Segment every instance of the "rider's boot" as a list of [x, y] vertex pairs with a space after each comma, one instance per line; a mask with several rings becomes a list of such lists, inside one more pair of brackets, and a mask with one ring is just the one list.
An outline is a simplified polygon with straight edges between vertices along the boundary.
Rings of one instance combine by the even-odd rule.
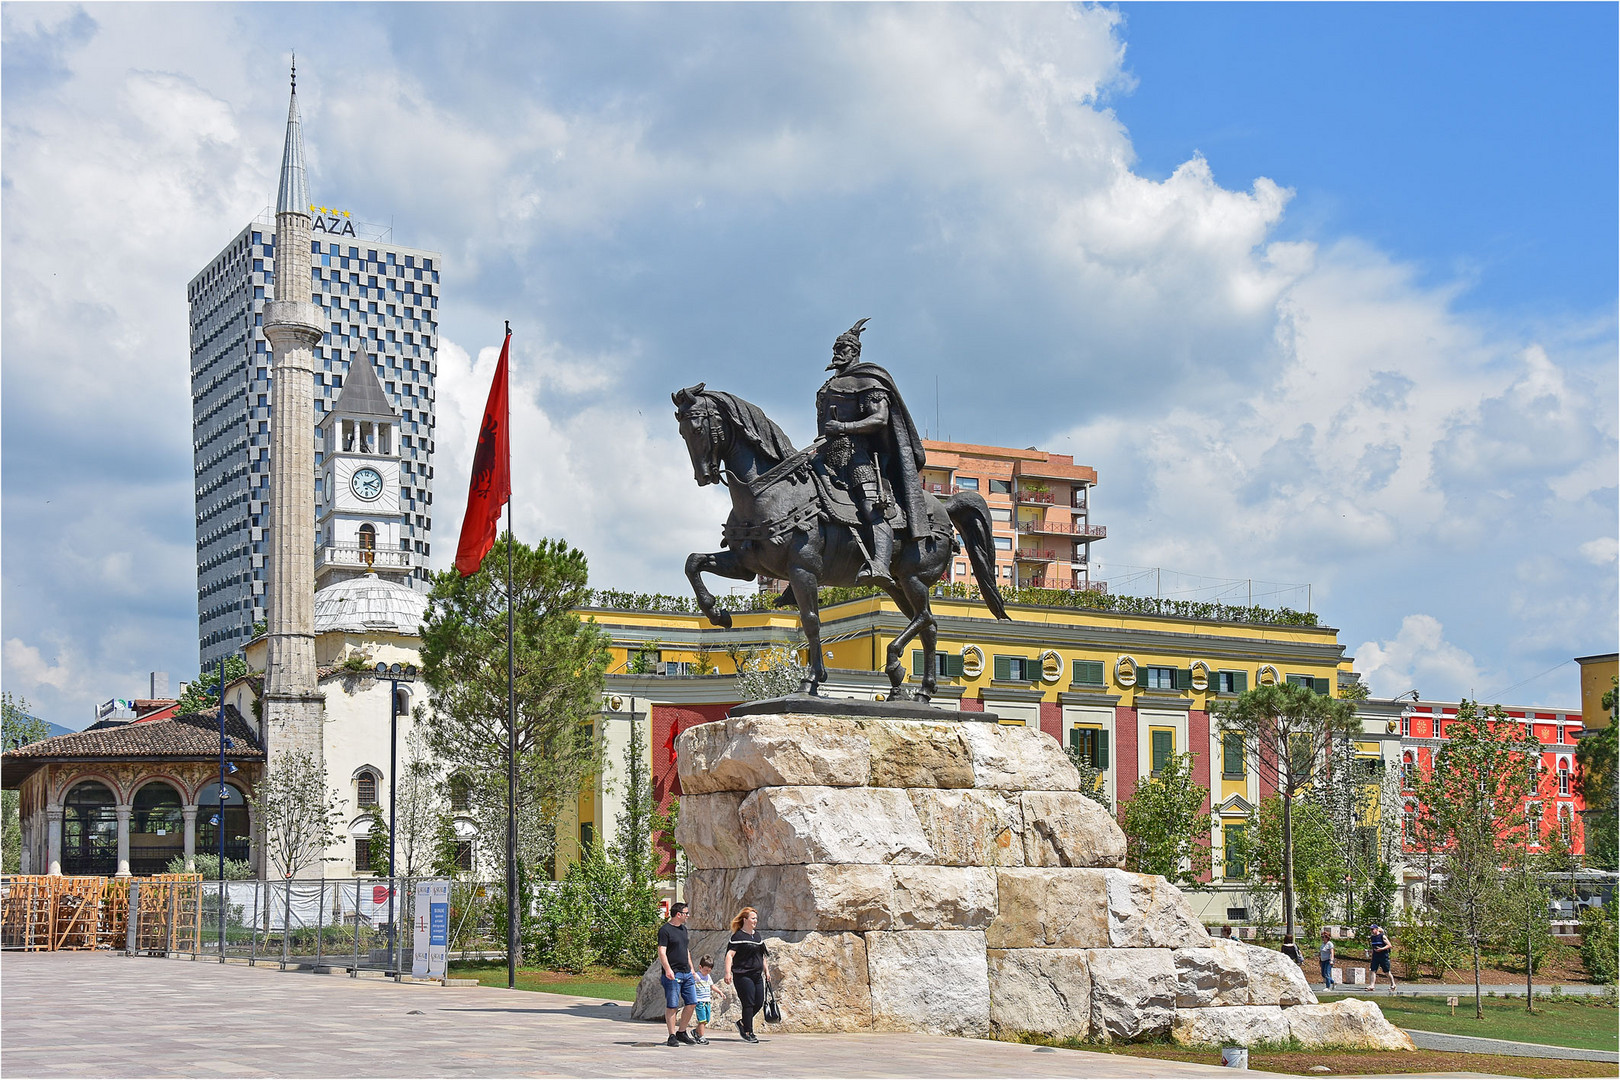
[[893, 586], [895, 583], [889, 572], [893, 551], [893, 530], [885, 520], [871, 524], [872, 548], [871, 559], [857, 576], [857, 585], [869, 584]]

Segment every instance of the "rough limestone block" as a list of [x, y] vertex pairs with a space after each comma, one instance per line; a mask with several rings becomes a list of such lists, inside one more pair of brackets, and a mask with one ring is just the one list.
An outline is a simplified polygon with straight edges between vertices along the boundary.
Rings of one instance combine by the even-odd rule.
[[1178, 890], [1161, 877], [1116, 870], [1104, 870], [1107, 886], [1107, 904], [1110, 945], [1115, 948], [1184, 948], [1209, 946], [1211, 940], [1200, 920], [1195, 917]]
[[676, 840], [694, 867], [704, 869], [748, 866], [749, 862], [746, 842], [742, 829], [739, 810], [744, 794], [737, 792], [718, 792], [707, 794], [682, 794], [676, 830]]
[[984, 930], [994, 917], [997, 909], [997, 887], [994, 870], [986, 867], [917, 866], [913, 867], [895, 867], [892, 907], [894, 930]]
[[1214, 938], [1209, 947], [1174, 949], [1173, 957], [1177, 978], [1177, 1009], [1192, 1009], [1216, 1006], [1237, 1006], [1251, 1004], [1247, 948], [1238, 941]]
[[869, 743], [850, 719], [789, 714], [782, 716], [748, 717], [698, 725], [678, 736], [677, 759], [682, 792], [687, 795], [723, 791], [751, 791], [763, 787], [791, 785], [864, 786], [870, 777]]
[[1022, 791], [1078, 791], [1080, 782], [1078, 772], [1056, 740], [1036, 728], [1019, 725], [962, 724], [959, 731], [968, 750], [978, 788], [1012, 789]]
[[689, 931], [716, 930], [729, 925], [729, 919], [735, 912], [733, 906], [736, 893], [734, 881], [740, 870], [728, 868], [694, 869], [688, 873], [685, 883], [685, 897], [690, 913], [687, 924]]
[[779, 931], [865, 931], [890, 929], [894, 890], [894, 871], [888, 867], [857, 864], [775, 866], [774, 893], [769, 899], [771, 921], [761, 923]]
[[1026, 865], [1062, 867], [1122, 866], [1125, 854], [1125, 836], [1113, 817], [1098, 803], [1077, 792], [1024, 792], [1021, 797], [1023, 821], [1023, 842]]
[[1290, 1036], [1308, 1048], [1335, 1047], [1389, 1050], [1415, 1050], [1410, 1037], [1389, 1022], [1374, 1003], [1357, 999], [1347, 999], [1333, 1003], [1300, 1005], [1283, 1010]]
[[1246, 943], [1240, 943], [1247, 957], [1249, 973], [1249, 1000], [1251, 1004], [1262, 1005], [1276, 1004], [1285, 1006], [1317, 1003], [1317, 999], [1310, 988], [1300, 967], [1286, 956], [1277, 951]]
[[[867, 1031], [873, 1026], [865, 943], [858, 933], [788, 933], [762, 935], [767, 949], [772, 982], [783, 1010], [783, 1024], [771, 1029], [792, 1032]], [[741, 1015], [735, 988], [718, 984], [724, 969], [724, 950], [731, 931], [692, 932], [691, 951], [694, 962], [705, 953], [716, 957], [716, 998], [713, 1005], [715, 1027], [729, 1027]], [[631, 1015], [637, 1020], [663, 1020], [665, 1007], [656, 957], [641, 981]], [[763, 1017], [756, 1017], [756, 1030], [765, 1028]]]
[[1238, 1006], [1177, 1009], [1171, 1028], [1171, 1037], [1174, 1042], [1188, 1046], [1251, 1046], [1262, 1042], [1277, 1043], [1286, 1041], [1289, 1035], [1289, 1025], [1281, 1006]]
[[756, 790], [741, 802], [740, 815], [752, 865], [825, 863], [924, 864], [936, 861], [907, 792], [899, 789], [815, 787], [775, 787]]
[[960, 725], [914, 721], [861, 721], [859, 729], [870, 742], [871, 786], [883, 787], [949, 789], [973, 788], [975, 780], [972, 765], [958, 729]]
[[778, 920], [777, 905], [782, 867], [762, 866], [691, 871], [687, 880], [686, 897], [691, 912], [687, 925], [692, 931], [729, 929], [731, 918], [744, 906], [754, 907], [759, 913], [761, 926], [783, 928], [784, 924]]
[[972, 931], [910, 931], [867, 934], [866, 941], [873, 1022], [875, 1029], [983, 1037], [989, 1034], [989, 985], [984, 933]]
[[997, 913], [986, 932], [990, 948], [1013, 949], [1037, 947], [1107, 949], [1110, 945], [1107, 874], [1118, 871], [1072, 868], [1002, 868], [997, 870]]
[[1016, 950], [991, 950], [988, 954], [991, 1027], [998, 1036], [1030, 1032], [1057, 1038], [1088, 1038], [1091, 1033], [1091, 997], [1092, 979], [1085, 949], [1020, 949]]
[[909, 795], [938, 864], [954, 866], [1024, 866], [1023, 821], [1021, 805], [1017, 797], [992, 791], [911, 789]]
[[1165, 1034], [1169, 1031], [1175, 1014], [1176, 980], [1171, 951], [1167, 949], [1132, 948], [1128, 949], [1099, 949], [1088, 951], [1087, 962], [1092, 976], [1091, 1019], [1093, 1037], [1102, 1041], [1124, 1040]]

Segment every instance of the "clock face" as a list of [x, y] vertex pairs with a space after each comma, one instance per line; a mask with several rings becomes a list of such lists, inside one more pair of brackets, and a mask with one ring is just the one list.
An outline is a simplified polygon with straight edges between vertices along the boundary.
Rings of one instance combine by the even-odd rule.
[[355, 495], [364, 501], [373, 501], [381, 495], [383, 488], [383, 479], [381, 475], [375, 468], [365, 467], [358, 469], [351, 477], [351, 488]]

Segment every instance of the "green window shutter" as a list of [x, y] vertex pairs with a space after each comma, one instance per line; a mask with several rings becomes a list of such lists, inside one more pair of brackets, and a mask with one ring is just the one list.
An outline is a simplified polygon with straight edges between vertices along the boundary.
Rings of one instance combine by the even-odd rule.
[[1233, 673], [1233, 688], [1234, 692], [1239, 693], [1245, 692], [1248, 688], [1246, 672], [1239, 671]]
[[1313, 680], [1313, 689], [1319, 694], [1323, 696], [1331, 696], [1331, 691], [1330, 680], [1326, 678], [1322, 678]]
[[924, 673], [923, 660], [923, 654], [921, 650], [911, 650], [911, 665], [913, 677], [922, 677]]
[[1157, 774], [1163, 770], [1173, 753], [1173, 733], [1166, 731], [1153, 731], [1152, 736], [1152, 759], [1151, 766], [1153, 774]]
[[1242, 846], [1245, 830], [1244, 825], [1229, 825], [1224, 828], [1225, 867], [1224, 876], [1228, 878], [1241, 878], [1246, 876], [1246, 866], [1236, 850]]
[[1098, 748], [1096, 769], [1105, 770], [1110, 767], [1110, 735], [1108, 731], [1102, 730], [1097, 733], [1097, 744]]
[[1100, 686], [1104, 684], [1104, 666], [1102, 662], [1077, 660], [1074, 663], [1074, 682], [1081, 685]]
[[1243, 738], [1240, 734], [1230, 733], [1223, 736], [1223, 773], [1228, 776], [1237, 777], [1245, 775], [1244, 749]]
[[1006, 681], [1012, 678], [1011, 669], [1012, 657], [998, 655], [994, 657], [994, 667], [993, 678], [997, 681]]
[[1071, 747], [1077, 750], [1081, 748], [1081, 743], [1082, 729], [1078, 728], [1071, 728], [1069, 734], [1069, 742]]
[[1043, 668], [1043, 663], [1041, 657], [1037, 656], [1026, 659], [1025, 674], [1025, 678], [1029, 681], [1038, 681], [1042, 678]]
[[961, 677], [963, 673], [963, 657], [959, 654], [943, 653], [945, 673], [948, 677]]

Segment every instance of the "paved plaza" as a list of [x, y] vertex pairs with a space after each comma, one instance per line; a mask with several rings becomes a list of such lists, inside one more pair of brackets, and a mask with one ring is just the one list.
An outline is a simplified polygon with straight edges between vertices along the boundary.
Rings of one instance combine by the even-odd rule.
[[413, 1077], [506, 1076], [857, 1077], [1220, 1077], [1269, 1075], [1201, 1065], [912, 1034], [776, 1035], [750, 1047], [734, 1035], [720, 1034], [709, 1047], [664, 1047], [662, 1024], [630, 1021], [628, 1005], [606, 1006], [598, 999], [490, 988], [400, 984], [383, 979], [279, 971], [275, 968], [124, 956], [105, 953], [7, 953], [0, 961], [0, 1072], [11, 1077]]

